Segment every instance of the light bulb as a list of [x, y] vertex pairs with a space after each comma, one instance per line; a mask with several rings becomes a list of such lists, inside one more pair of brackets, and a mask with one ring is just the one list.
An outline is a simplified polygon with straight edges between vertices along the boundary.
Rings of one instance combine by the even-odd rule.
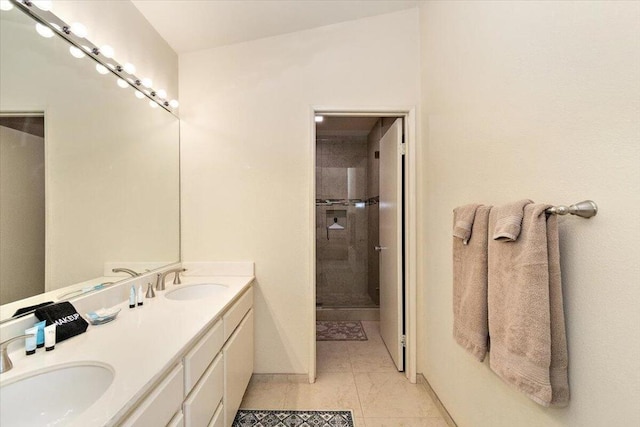
[[74, 46], [70, 46], [69, 50], [72, 56], [79, 59], [80, 59], [86, 56], [85, 55], [84, 52], [80, 49]]
[[134, 74], [136, 70], [135, 66], [133, 64], [129, 63], [125, 63], [123, 67], [124, 71], [128, 73], [129, 74]]
[[145, 97], [145, 96], [141, 91], [137, 90], [135, 92], [135, 96], [139, 99], [144, 99]]
[[169, 102], [169, 103], [172, 108], [178, 108], [179, 104], [180, 103], [176, 100], [174, 99]]
[[109, 73], [109, 70], [101, 64], [96, 64], [96, 68], [97, 72], [103, 75], [105, 75]]
[[70, 31], [78, 37], [83, 38], [87, 37], [87, 30], [85, 26], [83, 24], [79, 23], [72, 23], [70, 27]]
[[114, 54], [114, 49], [109, 45], [103, 45], [103, 46], [99, 48], [99, 52], [106, 58], [112, 58]]
[[37, 33], [43, 37], [48, 38], [54, 37], [54, 33], [52, 29], [42, 24], [38, 23], [36, 23], [36, 29]]
[[143, 78], [141, 81], [142, 85], [147, 88], [150, 88], [152, 85], [152, 80], [148, 78]]
[[316, 115], [315, 118], [315, 122], [319, 123], [322, 122], [323, 122], [324, 118], [323, 116]]
[[0, 3], [0, 10], [5, 11], [9, 11], [13, 9], [13, 4], [7, 0], [1, 0]]
[[149, 104], [152, 108], [157, 108], [158, 106], [158, 105], [155, 101], [151, 100], [150, 99]]
[[33, 3], [35, 6], [44, 11], [50, 11], [52, 7], [52, 1], [50, 0], [34, 0]]
[[167, 95], [166, 91], [162, 89], [161, 89], [157, 91], [157, 96], [162, 99], [166, 99]]
[[117, 85], [122, 88], [126, 88], [130, 85], [124, 80], [119, 78], [117, 80]]

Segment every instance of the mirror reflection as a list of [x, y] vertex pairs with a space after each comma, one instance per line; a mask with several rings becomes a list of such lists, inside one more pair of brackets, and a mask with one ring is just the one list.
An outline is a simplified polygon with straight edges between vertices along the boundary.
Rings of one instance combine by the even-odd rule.
[[0, 12], [0, 271], [0, 320], [13, 316], [16, 307], [38, 303], [80, 288], [121, 280], [130, 276], [128, 271], [112, 272], [113, 268], [122, 267], [142, 272], [179, 261], [179, 125], [176, 117], [161, 108], [150, 108], [148, 100], [135, 98], [133, 88], [120, 88], [112, 74], [98, 74], [95, 62], [88, 58], [78, 59], [70, 55], [68, 42], [58, 37], [44, 38], [36, 32], [34, 20], [15, 9]]

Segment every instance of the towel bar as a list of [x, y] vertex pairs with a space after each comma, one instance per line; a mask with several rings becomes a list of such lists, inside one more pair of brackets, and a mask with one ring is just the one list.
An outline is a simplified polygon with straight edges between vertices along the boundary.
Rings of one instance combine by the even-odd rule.
[[564, 215], [568, 214], [575, 215], [585, 218], [589, 218], [596, 215], [598, 210], [596, 203], [590, 200], [587, 200], [570, 205], [569, 207], [562, 205], [552, 207], [546, 210], [546, 213], [551, 214]]

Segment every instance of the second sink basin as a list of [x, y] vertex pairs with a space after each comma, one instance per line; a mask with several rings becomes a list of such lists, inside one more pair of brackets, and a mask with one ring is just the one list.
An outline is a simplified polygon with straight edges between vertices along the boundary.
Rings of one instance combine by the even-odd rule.
[[114, 371], [106, 365], [90, 362], [71, 365], [65, 365], [46, 370], [9, 383], [0, 387], [0, 426], [64, 426], [88, 408], [101, 397], [111, 384], [114, 378]]
[[227, 289], [226, 285], [211, 283], [200, 283], [202, 284], [181, 285], [175, 289], [168, 291], [165, 295], [166, 298], [174, 300], [190, 300], [214, 297], [223, 294]]

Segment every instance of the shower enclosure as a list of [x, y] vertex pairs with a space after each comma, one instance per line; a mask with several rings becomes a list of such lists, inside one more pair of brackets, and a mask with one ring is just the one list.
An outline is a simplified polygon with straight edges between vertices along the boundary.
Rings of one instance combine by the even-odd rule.
[[318, 124], [316, 143], [316, 304], [319, 309], [346, 308], [377, 308], [379, 304], [379, 255], [374, 248], [378, 243], [378, 161], [379, 144], [382, 130], [382, 119], [365, 118], [371, 123], [364, 130], [347, 132], [345, 123], [361, 120], [353, 117], [331, 117], [331, 122], [337, 129], [344, 129], [333, 134], [326, 128], [320, 128], [330, 123]]

